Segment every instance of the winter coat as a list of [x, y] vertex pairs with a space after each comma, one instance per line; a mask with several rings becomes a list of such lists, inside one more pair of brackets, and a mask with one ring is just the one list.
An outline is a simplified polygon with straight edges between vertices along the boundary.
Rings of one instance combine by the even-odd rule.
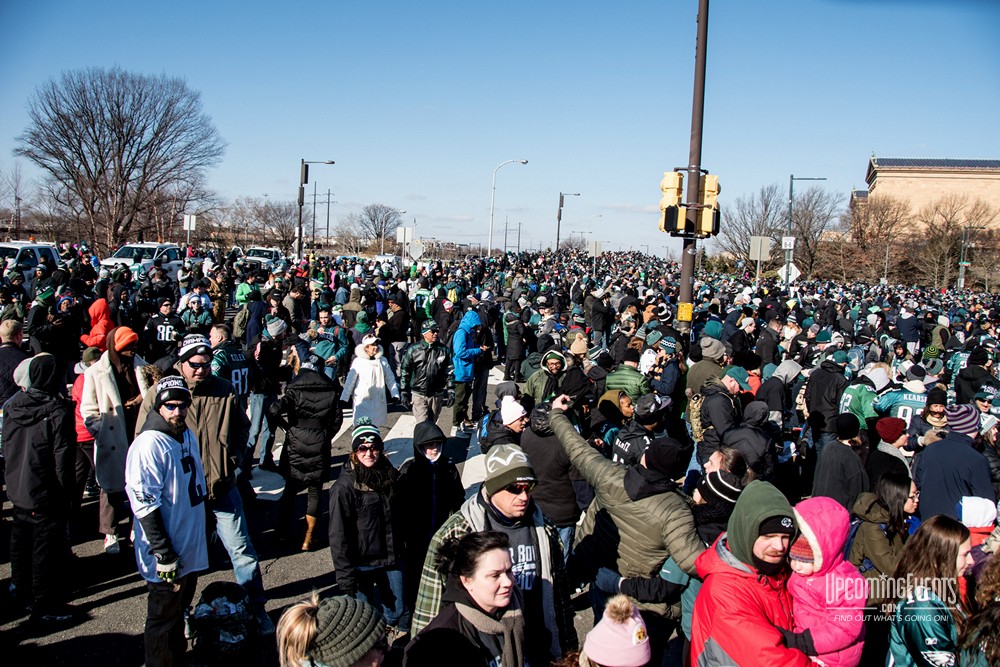
[[806, 384], [805, 399], [807, 408], [809, 412], [809, 424], [821, 432], [831, 433], [835, 431], [836, 418], [840, 413], [839, 405], [841, 396], [848, 385], [848, 381], [842, 367], [830, 360], [825, 360], [810, 375]]
[[594, 299], [591, 308], [591, 326], [594, 331], [598, 331], [605, 332], [610, 330], [614, 320], [614, 316], [608, 303], [601, 299]]
[[955, 380], [956, 400], [957, 404], [971, 403], [975, 394], [985, 388], [990, 388], [1000, 394], [1000, 383], [991, 373], [981, 366], [970, 365], [962, 369]]
[[12, 343], [0, 344], [0, 408], [16, 393], [21, 390], [13, 379], [14, 370], [21, 362], [29, 358], [29, 355]]
[[340, 399], [346, 402], [353, 397], [355, 421], [364, 416], [371, 418], [373, 424], [380, 427], [387, 424], [387, 414], [388, 410], [385, 392], [387, 388], [394, 399], [399, 397], [399, 390], [394, 375], [380, 345], [374, 358], [369, 358], [362, 344], [355, 348], [355, 357], [350, 367]]
[[506, 358], [509, 360], [519, 360], [526, 357], [525, 327], [518, 314], [513, 311], [508, 311], [504, 317], [504, 325], [506, 329]]
[[106, 343], [107, 335], [115, 326], [110, 314], [110, 310], [106, 299], [98, 299], [90, 305], [88, 311], [91, 323], [91, 330], [89, 334], [80, 335], [80, 341], [87, 347], [97, 347], [102, 353], [106, 351], [107, 347]]
[[771, 327], [767, 326], [763, 330], [756, 344], [756, 352], [761, 357], [762, 365], [773, 364], [778, 365], [781, 361], [781, 354], [779, 350], [780, 340], [779, 341], [780, 334], [772, 329]]
[[919, 342], [921, 337], [922, 329], [922, 325], [920, 321], [910, 313], [903, 313], [896, 321], [896, 325], [899, 330], [901, 340], [908, 343]]
[[755, 480], [744, 490], [729, 522], [729, 532], [719, 537], [711, 547], [699, 556], [696, 563], [698, 575], [704, 582], [695, 602], [691, 642], [691, 664], [701, 667], [718, 667], [736, 665], [776, 665], [806, 667], [813, 664], [803, 652], [788, 648], [779, 628], [793, 630], [792, 599], [787, 590], [785, 578], [762, 575], [750, 564], [753, 544], [759, 533], [760, 524], [769, 517], [781, 515], [792, 516], [792, 510], [774, 486]]
[[421, 339], [405, 349], [400, 362], [400, 374], [399, 381], [401, 394], [415, 393], [427, 396], [433, 396], [454, 390], [454, 372], [450, 349], [437, 341], [432, 345]]
[[[185, 382], [192, 394], [192, 403], [187, 412], [186, 423], [194, 435], [198, 444], [208, 491], [207, 500], [222, 499], [235, 487], [237, 471], [247, 453], [250, 426], [246, 411], [230, 382], [212, 374], [195, 385]], [[136, 431], [140, 432], [155, 400], [155, 392], [147, 390], [140, 408]], [[181, 361], [173, 366], [177, 374], [181, 374]]]
[[994, 490], [995, 497], [1000, 498], [1000, 452], [998, 452], [997, 445], [986, 444], [984, 450], [983, 454], [987, 461], [989, 466], [991, 478]]
[[[73, 403], [51, 392], [30, 388], [14, 395], [3, 407], [3, 423], [2, 436], [7, 494], [15, 508], [67, 518], [75, 491], [75, 464], [77, 455]], [[124, 463], [121, 471], [124, 477]]]
[[[105, 492], [123, 491], [125, 487], [125, 466], [128, 448], [135, 434], [127, 433], [125, 414], [108, 352], [104, 352], [100, 358], [86, 370], [80, 408], [81, 415], [88, 430], [95, 439], [95, 472], [98, 483]], [[133, 368], [141, 395], [146, 396], [149, 385], [144, 373], [139, 372], [139, 368], [147, 363], [136, 355], [133, 360]]]
[[303, 368], [293, 380], [288, 383], [282, 396], [270, 406], [270, 415], [277, 420], [287, 434], [279, 465], [282, 475], [308, 485], [325, 482], [328, 476], [331, 450], [330, 443], [342, 424], [343, 416], [339, 403], [339, 382], [311, 369]]
[[638, 402], [640, 397], [652, 391], [649, 381], [638, 369], [623, 363], [606, 377], [605, 384], [605, 390], [624, 390], [634, 402]]
[[792, 408], [791, 388], [801, 371], [801, 366], [793, 360], [787, 360], [780, 363], [772, 375], [772, 376], [763, 382], [755, 394], [755, 399], [767, 403], [769, 410], [768, 419], [779, 426], [784, 426], [785, 415], [789, 414]]
[[690, 366], [686, 378], [686, 389], [688, 389], [693, 393], [699, 393], [708, 385], [715, 381], [721, 380], [722, 374], [722, 368], [716, 361], [709, 359], [701, 359]]
[[766, 479], [771, 476], [774, 466], [774, 457], [777, 446], [775, 436], [768, 427], [768, 406], [761, 401], [753, 401], [745, 408], [742, 423], [727, 430], [722, 435], [722, 445], [736, 449], [742, 454], [749, 468], [755, 471], [759, 479]]
[[[656, 575], [667, 558], [672, 557], [684, 571], [693, 574], [695, 560], [705, 548], [697, 533], [690, 508], [677, 486], [665, 476], [640, 466], [628, 468], [609, 461], [580, 436], [567, 417], [560, 410], [552, 410], [550, 424], [573, 466], [594, 489], [595, 497], [578, 532], [573, 559], [593, 568], [603, 566], [610, 567], [625, 577], [650, 577]], [[680, 619], [680, 604], [640, 603], [641, 608], [668, 618]], [[686, 462], [691, 454], [688, 448], [678, 454]]]
[[[890, 519], [888, 509], [881, 504], [873, 493], [867, 492], [859, 495], [853, 507], [853, 514], [862, 521], [857, 530], [848, 558], [851, 564], [859, 568], [867, 560], [871, 567], [862, 573], [867, 579], [891, 577], [901, 556], [905, 542], [904, 535], [896, 534], [889, 538], [886, 528]], [[886, 601], [872, 599], [872, 603]]]
[[[398, 499], [402, 500], [395, 488], [392, 493], [377, 492], [357, 480], [353, 465], [349, 459], [345, 463], [338, 478], [330, 489], [329, 541], [339, 589], [343, 594], [352, 595], [357, 591], [356, 569], [360, 566], [371, 567], [399, 567], [403, 552], [403, 544], [400, 515], [397, 511]], [[398, 481], [399, 473], [386, 461], [394, 488]]]
[[474, 309], [465, 313], [452, 340], [452, 346], [455, 381], [467, 383], [473, 381], [474, 375], [474, 363], [483, 352], [477, 344], [473, 329], [482, 324], [479, 314]]
[[[524, 387], [524, 394], [531, 397], [536, 405], [551, 399], [553, 396], [546, 396], [545, 390], [552, 375], [548, 368], [543, 364], [538, 371], [533, 373], [528, 377]], [[559, 390], [567, 377], [564, 368], [555, 379], [556, 397], [560, 393]]]
[[813, 481], [812, 496], [826, 496], [834, 499], [846, 509], [852, 508], [858, 496], [871, 488], [859, 455], [847, 444], [838, 441], [829, 444], [823, 449], [817, 460]]
[[995, 500], [988, 462], [983, 455], [973, 449], [970, 436], [951, 431], [942, 439], [929, 445], [918, 458], [913, 468], [913, 477], [921, 493], [918, 509], [922, 521], [937, 514], [943, 514], [957, 520], [956, 506], [963, 496], [975, 496]]
[[[406, 553], [418, 555], [425, 553], [432, 537], [449, 516], [458, 510], [465, 499], [465, 491], [458, 468], [442, 453], [434, 463], [425, 456], [421, 447], [422, 443], [437, 440], [444, 446], [445, 436], [439, 427], [431, 422], [419, 422], [413, 429], [413, 458], [402, 465], [397, 486], [399, 496], [405, 500], [401, 507]], [[409, 564], [419, 572], [419, 562]]]
[[852, 564], [844, 559], [844, 548], [850, 529], [850, 517], [848, 511], [829, 498], [815, 497], [798, 503], [794, 508], [798, 530], [813, 550], [815, 571], [810, 577], [792, 573], [788, 581], [788, 590], [792, 597], [796, 633], [809, 632], [818, 660], [828, 667], [857, 667], [861, 658], [865, 626], [860, 614], [843, 612], [864, 608], [867, 600], [867, 584], [865, 579]]
[[527, 455], [538, 480], [538, 484], [532, 492], [532, 497], [549, 519], [558, 527], [575, 526], [580, 514], [571, 477], [573, 469], [568, 456], [551, 429], [538, 432], [534, 430], [536, 425], [521, 432], [520, 445]]
[[697, 443], [698, 451], [698, 460], [703, 463], [716, 451], [723, 445], [723, 436], [728, 430], [737, 426], [743, 421], [739, 402], [721, 382], [705, 385], [701, 393], [704, 397], [701, 407], [701, 423], [704, 430], [703, 442]]

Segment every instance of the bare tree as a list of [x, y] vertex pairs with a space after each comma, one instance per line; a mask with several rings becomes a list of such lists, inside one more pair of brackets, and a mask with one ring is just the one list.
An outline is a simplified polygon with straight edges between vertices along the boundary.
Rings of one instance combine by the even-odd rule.
[[841, 195], [827, 191], [818, 186], [812, 186], [795, 199], [792, 214], [793, 229], [796, 237], [795, 253], [798, 267], [806, 277], [812, 277], [816, 263], [822, 237], [832, 222], [838, 218]]
[[[784, 223], [787, 219], [779, 184], [772, 184], [767, 186], [762, 186], [758, 192], [752, 195], [738, 197], [733, 205], [726, 208], [720, 235], [716, 240], [719, 250], [730, 255], [735, 260], [742, 260], [750, 264], [750, 256], [751, 236], [765, 236], [777, 241]], [[777, 263], [780, 253], [780, 243], [774, 242], [770, 261], [762, 263], [762, 270], [766, 270]]]
[[343, 254], [358, 255], [368, 248], [370, 239], [367, 239], [360, 225], [359, 217], [357, 213], [353, 213], [346, 216], [338, 223], [334, 229], [334, 242], [339, 252]]
[[298, 207], [296, 202], [275, 202], [268, 200], [257, 206], [256, 213], [257, 219], [261, 221], [265, 244], [275, 246], [284, 253], [289, 253], [296, 239], [298, 226]]
[[858, 255], [860, 275], [871, 282], [884, 275], [887, 279], [890, 268], [898, 267], [904, 258], [906, 251], [897, 241], [900, 233], [905, 229], [911, 219], [910, 205], [908, 201], [888, 196], [869, 196], [867, 200], [856, 202], [841, 218], [842, 223], [848, 227]]
[[28, 158], [64, 187], [51, 190], [62, 197], [60, 204], [79, 211], [89, 224], [91, 240], [107, 249], [124, 241], [149, 205], [152, 195], [196, 182], [206, 169], [218, 163], [225, 146], [209, 117], [203, 112], [199, 93], [189, 89], [182, 79], [131, 73], [118, 68], [108, 69], [93, 68], [63, 73], [58, 81], [53, 79], [40, 87], [28, 104], [30, 126], [21, 134], [15, 154]]
[[389, 240], [394, 241], [396, 229], [402, 224], [401, 215], [399, 210], [383, 204], [373, 203], [364, 207], [360, 213], [355, 216], [354, 221], [365, 238], [375, 241]]
[[966, 196], [958, 195], [947, 195], [921, 208], [914, 217], [920, 229], [919, 241], [914, 244], [913, 266], [925, 283], [938, 288], [948, 288], [960, 255], [962, 228], [969, 228], [972, 234], [992, 227], [998, 218], [998, 210], [980, 199], [973, 200]]

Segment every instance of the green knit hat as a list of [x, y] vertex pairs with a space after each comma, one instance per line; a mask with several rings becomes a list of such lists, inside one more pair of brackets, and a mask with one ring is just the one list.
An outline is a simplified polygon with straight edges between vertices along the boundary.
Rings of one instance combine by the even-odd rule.
[[742, 563], [753, 566], [753, 546], [759, 535], [761, 524], [776, 517], [787, 518], [791, 526], [794, 526], [794, 514], [791, 506], [783, 494], [770, 483], [758, 480], [750, 483], [741, 493], [728, 523], [727, 540], [729, 550]]
[[351, 667], [384, 638], [386, 625], [381, 613], [368, 603], [347, 596], [338, 596], [321, 600], [317, 614], [317, 633], [308, 652], [309, 658], [328, 667]]

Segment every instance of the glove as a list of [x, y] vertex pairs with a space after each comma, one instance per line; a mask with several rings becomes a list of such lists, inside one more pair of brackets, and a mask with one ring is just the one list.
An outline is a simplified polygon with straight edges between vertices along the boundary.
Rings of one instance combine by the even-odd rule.
[[800, 633], [796, 633], [790, 630], [779, 627], [777, 627], [782, 636], [788, 648], [796, 649], [808, 655], [813, 656], [818, 655], [812, 639], [810, 629]]
[[619, 589], [621, 577], [618, 573], [608, 568], [601, 567], [598, 572], [594, 582], [595, 586], [604, 593], [615, 594], [619, 593]]
[[402, 393], [400, 399], [400, 405], [407, 411], [412, 411], [412, 395], [409, 393]]
[[158, 557], [156, 565], [156, 569], [157, 577], [162, 581], [168, 583], [173, 583], [177, 576], [180, 563], [178, 558], [174, 555], [170, 556]]
[[446, 396], [443, 401], [443, 407], [450, 407], [454, 406], [455, 402], [455, 392], [449, 392]]

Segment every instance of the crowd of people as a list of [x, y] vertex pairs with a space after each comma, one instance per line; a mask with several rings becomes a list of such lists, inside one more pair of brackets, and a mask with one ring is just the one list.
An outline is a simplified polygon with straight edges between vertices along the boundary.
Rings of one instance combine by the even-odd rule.
[[[214, 252], [184, 268], [175, 281], [156, 265], [147, 273], [99, 269], [91, 256], [67, 246], [62, 267], [41, 266], [28, 286], [19, 270], [8, 272], [0, 296], [0, 376], [6, 492], [13, 507], [11, 598], [37, 623], [58, 623], [74, 613], [61, 578], [68, 523], [86, 496], [99, 495], [99, 534], [109, 555], [130, 542], [148, 590], [145, 648], [147, 665], [178, 665], [186, 649], [185, 622], [213, 534], [228, 551], [235, 581], [245, 588], [260, 636], [275, 634], [244, 504], [256, 502], [250, 480], [257, 470], [277, 471], [285, 480], [277, 525], [292, 551], [321, 545], [324, 513], [339, 596], [308, 599], [286, 610], [276, 628], [281, 665], [378, 665], [387, 657], [405, 664], [503, 665], [883, 665], [1000, 665], [1000, 530], [996, 527], [1000, 472], [1000, 380], [996, 375], [1000, 302], [993, 295], [898, 286], [809, 282], [796, 285], [706, 273], [696, 276], [693, 321], [678, 322], [679, 265], [636, 253], [610, 253], [595, 262], [576, 252], [535, 252], [398, 267], [350, 258], [312, 258], [262, 271]], [[446, 446], [451, 438], [477, 440], [486, 478], [468, 497]], [[384, 452], [391, 411], [413, 413], [413, 457], [397, 470]], [[330, 445], [343, 426], [350, 431], [351, 450], [338, 473]], [[595, 622], [582, 643], [573, 624], [583, 595]], [[305, 517], [296, 516], [295, 496], [306, 491]], [[490, 397], [490, 372], [504, 375]]]

